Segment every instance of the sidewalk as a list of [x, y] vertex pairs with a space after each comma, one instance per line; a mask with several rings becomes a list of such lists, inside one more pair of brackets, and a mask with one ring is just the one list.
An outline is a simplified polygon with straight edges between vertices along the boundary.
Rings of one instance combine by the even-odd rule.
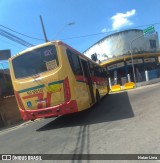
[[153, 84], [158, 83], [160, 82], [160, 78], [155, 78], [157, 79], [154, 79], [147, 81], [136, 83], [136, 87], [139, 87]]
[[148, 87], [153, 87], [157, 85], [160, 85], [160, 81], [158, 82], [146, 84], [146, 82], [141, 82], [144, 83], [140, 85], [139, 83], [138, 87], [136, 83], [136, 87], [132, 89], [120, 90], [121, 91], [110, 92], [110, 94], [120, 93], [125, 92], [132, 91], [136, 91], [138, 89], [142, 89]]

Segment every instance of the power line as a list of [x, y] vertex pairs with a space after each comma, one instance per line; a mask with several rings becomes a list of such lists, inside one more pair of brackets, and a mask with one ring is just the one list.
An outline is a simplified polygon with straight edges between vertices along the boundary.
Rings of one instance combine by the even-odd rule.
[[0, 35], [9, 39], [24, 46], [29, 47], [33, 46], [33, 45], [26, 41], [8, 32], [2, 29], [0, 29]]
[[[105, 34], [114, 32], [118, 32], [115, 30], [110, 30], [112, 31], [105, 32], [101, 32], [87, 35], [78, 36], [66, 38], [62, 38], [61, 40], [67, 40], [72, 39], [76, 39], [80, 38], [93, 36]], [[137, 28], [140, 28], [152, 25], [160, 25], [160, 23], [154, 23], [145, 25], [134, 27], [131, 29]], [[127, 30], [128, 30], [132, 28], [127, 28], [129, 29], [124, 29]]]
[[[105, 34], [109, 33], [108, 34], [113, 32], [117, 32], [116, 30], [112, 30], [107, 32], [102, 32], [86, 35], [78, 36], [66, 38], [61, 38], [61, 40], [78, 39], [78, 38], [89, 37], [99, 35]], [[16, 33], [23, 36], [27, 37], [31, 39], [39, 40], [44, 41], [44, 39], [34, 37], [30, 36], [27, 35], [16, 31], [12, 29], [0, 24], [0, 26], [6, 29]], [[158, 23], [147, 24], [145, 25], [134, 27], [131, 29], [136, 28], [140, 28], [152, 25], [160, 25], [159, 21]], [[20, 42], [24, 45], [24, 41], [25, 43], [25, 45], [29, 46], [33, 46], [32, 44], [28, 43], [25, 41], [21, 39], [22, 42]], [[19, 42], [17, 42], [19, 41], [13, 38], [11, 38], [9, 39], [12, 39], [12, 41], [14, 41], [18, 43], [21, 43]], [[4, 33], [5, 36], [3, 37], [7, 37], [10, 38], [9, 37], [10, 36], [6, 36]], [[16, 37], [17, 36], [12, 35], [12, 37]], [[127, 30], [132, 28], [127, 28], [129, 29], [124, 29]], [[0, 31], [2, 30], [1, 28]], [[1, 33], [0, 35], [2, 35]], [[19, 38], [17, 37], [19, 39], [21, 38]]]
[[0, 41], [4, 43], [4, 42], [11, 45], [20, 49], [24, 49], [23, 48], [9, 42], [5, 40], [1, 39], [0, 40]]
[[29, 38], [32, 39], [44, 41], [44, 39], [34, 37], [30, 36], [27, 35], [16, 31], [12, 29], [7, 27], [0, 24], [0, 26], [13, 32], [18, 34]]

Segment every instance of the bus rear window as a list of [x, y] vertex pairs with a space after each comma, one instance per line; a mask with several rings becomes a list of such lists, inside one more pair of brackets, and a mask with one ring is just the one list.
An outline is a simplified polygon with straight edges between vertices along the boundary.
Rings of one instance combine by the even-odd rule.
[[50, 70], [52, 70], [58, 67], [59, 64], [57, 54], [56, 49], [54, 45], [49, 45], [51, 46], [47, 46], [30, 51], [17, 57], [12, 61], [14, 73], [15, 74], [15, 78], [22, 78], [30, 76], [44, 72]]

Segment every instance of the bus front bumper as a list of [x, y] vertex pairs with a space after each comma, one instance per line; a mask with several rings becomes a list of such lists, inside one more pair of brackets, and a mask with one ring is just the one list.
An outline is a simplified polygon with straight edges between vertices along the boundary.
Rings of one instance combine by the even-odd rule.
[[73, 100], [62, 104], [51, 107], [41, 109], [31, 110], [24, 110], [20, 109], [20, 113], [23, 120], [25, 121], [30, 120], [34, 120], [40, 118], [55, 117], [61, 115], [74, 113], [79, 111], [78, 110], [77, 104], [75, 100]]

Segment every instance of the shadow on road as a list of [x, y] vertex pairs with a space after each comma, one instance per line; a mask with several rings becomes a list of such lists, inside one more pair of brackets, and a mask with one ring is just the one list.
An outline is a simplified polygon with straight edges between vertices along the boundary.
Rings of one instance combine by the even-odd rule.
[[124, 119], [130, 118], [134, 116], [134, 114], [131, 107], [127, 92], [123, 92], [119, 93], [111, 94], [103, 98], [100, 104], [97, 105], [97, 104], [92, 107], [91, 108], [81, 112], [69, 115], [67, 115], [61, 116], [55, 119], [44, 126], [36, 130], [39, 131], [52, 130], [52, 129], [69, 127], [78, 126], [91, 125], [89, 124], [101, 123], [110, 121], [114, 121]]

